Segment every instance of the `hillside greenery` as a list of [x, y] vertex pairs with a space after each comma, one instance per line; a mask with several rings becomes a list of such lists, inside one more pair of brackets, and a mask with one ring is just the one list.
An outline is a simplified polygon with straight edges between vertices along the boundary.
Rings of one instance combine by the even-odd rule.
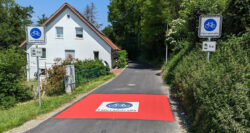
[[[205, 133], [216, 132], [227, 133], [231, 132], [244, 133], [249, 132], [249, 107], [250, 109], [249, 100], [249, 53], [250, 7], [249, 0], [111, 0], [109, 7], [109, 20], [111, 25], [104, 29], [104, 33], [123, 49], [127, 50], [129, 58], [149, 62], [156, 65], [162, 64], [163, 78], [167, 84], [171, 85], [171, 91], [174, 96], [179, 99], [187, 118], [191, 132]], [[210, 15], [218, 14], [223, 16], [222, 38], [212, 40], [217, 42], [217, 51], [211, 54], [210, 62], [206, 62], [206, 53], [201, 51], [202, 42], [208, 39], [198, 38], [199, 15]], [[169, 48], [168, 63], [164, 63], [165, 53], [165, 45], [167, 44]]]

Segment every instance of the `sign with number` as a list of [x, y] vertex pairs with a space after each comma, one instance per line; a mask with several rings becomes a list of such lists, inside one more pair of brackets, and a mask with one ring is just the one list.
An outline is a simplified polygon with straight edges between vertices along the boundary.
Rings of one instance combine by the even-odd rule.
[[219, 38], [221, 36], [222, 26], [222, 16], [220, 15], [202, 15], [201, 17], [200, 15], [199, 22], [199, 27], [198, 36], [201, 38], [210, 38], [208, 37], [215, 38]]
[[42, 48], [31, 48], [31, 56], [34, 57], [41, 57], [42, 55]]
[[28, 43], [31, 43], [44, 44], [45, 42], [44, 27], [42, 26], [28, 26], [27, 25], [26, 30], [27, 35], [26, 35]]
[[203, 44], [202, 51], [211, 52], [215, 52], [216, 48], [216, 42], [214, 41], [204, 41]]

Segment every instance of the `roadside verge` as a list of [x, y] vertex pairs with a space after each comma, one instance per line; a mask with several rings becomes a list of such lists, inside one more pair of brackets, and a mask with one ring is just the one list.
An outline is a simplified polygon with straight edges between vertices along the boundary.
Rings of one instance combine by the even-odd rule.
[[21, 103], [10, 109], [6, 110], [0, 110], [0, 132], [8, 131], [7, 132], [7, 133], [11, 133], [24, 132], [39, 125], [42, 122], [46, 120], [78, 100], [92, 92], [94, 90], [98, 88], [98, 86], [103, 85], [113, 80], [115, 76], [114, 74], [109, 74], [111, 75], [102, 76], [83, 85], [82, 85], [75, 90], [72, 94], [66, 94], [59, 96], [48, 97], [44, 97], [42, 100], [42, 106], [43, 107], [39, 108], [37, 100], [28, 101], [28, 102]]

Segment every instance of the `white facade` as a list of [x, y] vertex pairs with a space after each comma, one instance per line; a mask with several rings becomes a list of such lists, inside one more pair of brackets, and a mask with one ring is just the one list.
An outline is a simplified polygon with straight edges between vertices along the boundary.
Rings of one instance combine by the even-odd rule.
[[[94, 59], [94, 52], [99, 52], [99, 59], [108, 64], [110, 68], [113, 66], [112, 49], [110, 45], [105, 41], [92, 29], [84, 22], [69, 8], [65, 8], [62, 12], [57, 15], [53, 20], [45, 26], [45, 31], [46, 41], [45, 45], [39, 45], [39, 48], [46, 48], [46, 58], [40, 58], [40, 69], [47, 69], [51, 67], [54, 63], [54, 58], [60, 58], [65, 59], [66, 55], [65, 51], [74, 51], [75, 57], [80, 60], [90, 59]], [[26, 46], [28, 63], [27, 68], [28, 68], [27, 75], [27, 79], [34, 78], [36, 73], [37, 69], [36, 57], [31, 57], [31, 48], [37, 47], [33, 44], [27, 44]], [[56, 27], [63, 27], [63, 37], [58, 38], [57, 36]], [[83, 28], [83, 37], [81, 38], [76, 37], [76, 28]]]

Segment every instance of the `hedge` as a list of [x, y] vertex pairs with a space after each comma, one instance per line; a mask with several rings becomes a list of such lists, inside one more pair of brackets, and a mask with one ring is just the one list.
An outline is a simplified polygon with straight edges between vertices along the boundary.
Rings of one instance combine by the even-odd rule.
[[127, 63], [127, 52], [125, 50], [121, 50], [117, 52], [119, 56], [118, 59], [118, 65], [117, 63], [118, 68], [122, 68], [126, 67]]
[[28, 100], [32, 98], [33, 98], [32, 94], [30, 90], [25, 88], [22, 84], [22, 81], [25, 80], [25, 67], [26, 63], [24, 54], [21, 50], [17, 50], [13, 48], [12, 48], [0, 51], [0, 108], [4, 108], [5, 109], [13, 106], [18, 102]]
[[171, 84], [171, 82], [173, 78], [174, 74], [173, 71], [177, 65], [182, 59], [190, 50], [192, 48], [189, 44], [188, 42], [183, 42], [184, 44], [184, 48], [170, 60], [167, 64], [168, 65], [164, 65], [162, 69], [163, 71], [163, 76], [166, 83]]
[[218, 42], [216, 52], [212, 53], [209, 64], [206, 61], [206, 53], [201, 51], [201, 49], [194, 49], [181, 60], [176, 66], [172, 73], [173, 74], [172, 81], [172, 93], [181, 100], [181, 103], [187, 115], [187, 119], [190, 124], [190, 128], [191, 132], [206, 133], [216, 132], [225, 133], [245, 133], [250, 132], [250, 126], [249, 122], [250, 118], [250, 105], [249, 101], [250, 93], [249, 94], [250, 71], [249, 54], [250, 50], [249, 46], [250, 34], [246, 33], [241, 37], [236, 37], [232, 36], [230, 40]]

